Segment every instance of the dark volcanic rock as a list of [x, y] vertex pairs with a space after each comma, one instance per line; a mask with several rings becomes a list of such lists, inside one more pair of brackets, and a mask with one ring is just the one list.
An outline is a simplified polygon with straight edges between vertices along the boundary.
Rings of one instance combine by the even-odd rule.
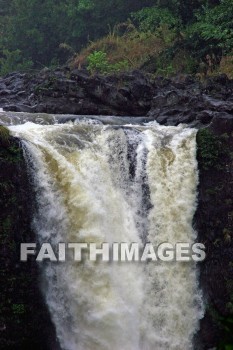
[[202, 345], [197, 349], [202, 349], [206, 350], [219, 345], [218, 349], [224, 349], [223, 344], [233, 344], [233, 261], [233, 120], [232, 116], [226, 115], [214, 117], [210, 125], [206, 128], [199, 130], [197, 136], [198, 153], [199, 175], [199, 191], [198, 206], [195, 218], [195, 227], [198, 232], [198, 242], [204, 243], [206, 250], [206, 258], [204, 262], [200, 264], [200, 281], [203, 292], [206, 305], [206, 312], [204, 317], [201, 321], [200, 330], [197, 336]]
[[129, 74], [108, 77], [88, 75], [86, 71], [78, 70], [71, 71], [64, 69], [54, 71], [46, 70], [36, 75], [30, 75], [13, 73], [0, 80], [0, 107], [7, 111], [44, 112], [50, 113], [77, 114], [120, 115], [144, 115], [150, 110], [150, 102], [153, 96], [153, 89], [151, 84], [145, 76], [141, 73], [136, 71]]
[[53, 71], [43, 69], [40, 73], [31, 75], [27, 74], [12, 73], [0, 79], [0, 106], [8, 111], [38, 112], [89, 115], [93, 114], [102, 115], [123, 115], [146, 116], [152, 118], [165, 125], [176, 125], [180, 123], [188, 123], [194, 126], [202, 126], [207, 124], [221, 113], [233, 114], [233, 82], [224, 75], [206, 80], [202, 83], [189, 76], [179, 76], [172, 79], [154, 78], [139, 71], [134, 71], [111, 76], [89, 75], [87, 71], [75, 69], [64, 68]]
[[20, 242], [35, 242], [36, 238], [30, 227], [30, 221], [31, 206], [30, 195], [31, 191], [23, 157], [23, 153], [18, 140], [9, 137], [1, 127], [0, 132], [0, 205], [1, 209], [0, 214], [0, 281], [1, 288], [0, 299], [0, 349], [5, 350], [58, 350], [59, 347], [56, 341], [55, 331], [53, 326], [46, 306], [40, 291], [39, 284], [40, 276], [36, 262], [32, 260], [27, 262], [20, 262]]

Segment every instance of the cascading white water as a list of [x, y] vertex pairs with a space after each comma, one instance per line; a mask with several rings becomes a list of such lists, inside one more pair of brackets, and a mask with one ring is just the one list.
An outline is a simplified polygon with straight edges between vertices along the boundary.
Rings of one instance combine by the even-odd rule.
[[[154, 246], [162, 242], [194, 242], [196, 235], [192, 227], [192, 220], [196, 205], [196, 189], [198, 181], [196, 155], [195, 130], [183, 127], [163, 127], [154, 122], [143, 125], [107, 126], [100, 122], [88, 121], [50, 125], [39, 125], [31, 122], [9, 127], [12, 135], [20, 137], [24, 145], [25, 155], [32, 175], [37, 201], [35, 217], [33, 224], [40, 242], [50, 242], [55, 245], [59, 242], [94, 242], [98, 243], [133, 242], [144, 243], [149, 240]], [[65, 350], [186, 350], [193, 349], [192, 339], [202, 315], [201, 295], [197, 285], [195, 264], [190, 262], [130, 262], [126, 263], [114, 262], [110, 263], [85, 261], [80, 262], [68, 261], [58, 263], [42, 263], [45, 297], [54, 323], [61, 348]]]

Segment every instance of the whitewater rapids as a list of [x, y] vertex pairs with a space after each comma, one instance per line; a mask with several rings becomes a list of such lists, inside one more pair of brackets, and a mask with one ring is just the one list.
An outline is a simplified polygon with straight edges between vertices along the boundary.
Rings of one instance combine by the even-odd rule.
[[[175, 243], [180, 242], [195, 243], [196, 233], [191, 225], [196, 208], [198, 177], [196, 154], [196, 130], [184, 126], [172, 127], [160, 126], [154, 122], [141, 125], [105, 125], [99, 120], [87, 119], [49, 125], [37, 124], [30, 121], [20, 125], [9, 125], [10, 134], [21, 139], [35, 194], [35, 213], [33, 223], [39, 242], [49, 242], [56, 245], [60, 242], [110, 243], [119, 242], [143, 244], [149, 242], [156, 246], [163, 242]], [[193, 350], [193, 338], [203, 313], [201, 293], [198, 287], [196, 266], [194, 262], [114, 262], [110, 263], [87, 261], [77, 262], [70, 260], [59, 263], [40, 263], [43, 275], [43, 290], [62, 350]]]

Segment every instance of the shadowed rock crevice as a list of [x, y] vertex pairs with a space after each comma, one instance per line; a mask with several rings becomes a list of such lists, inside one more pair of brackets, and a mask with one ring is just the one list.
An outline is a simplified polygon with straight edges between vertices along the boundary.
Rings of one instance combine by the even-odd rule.
[[206, 307], [206, 313], [200, 324], [200, 330], [197, 337], [202, 344], [200, 348], [205, 350], [210, 349], [218, 345], [218, 349], [225, 349], [225, 344], [233, 344], [233, 276], [233, 178], [233, 118], [215, 118], [208, 128], [199, 130], [197, 137], [199, 172], [199, 189], [198, 206], [195, 218], [195, 227], [198, 232], [198, 242], [204, 243], [206, 248], [206, 260], [200, 264], [200, 284], [202, 288]]
[[33, 259], [26, 263], [20, 262], [20, 242], [35, 242], [36, 238], [30, 227], [31, 215], [31, 190], [21, 147], [19, 141], [10, 137], [7, 131], [0, 127], [0, 205], [1, 209], [0, 214], [0, 283], [1, 287], [0, 300], [0, 349], [9, 350], [27, 350], [31, 349], [38, 350], [58, 350], [54, 328], [51, 322], [49, 314], [40, 290], [40, 274], [36, 263]]

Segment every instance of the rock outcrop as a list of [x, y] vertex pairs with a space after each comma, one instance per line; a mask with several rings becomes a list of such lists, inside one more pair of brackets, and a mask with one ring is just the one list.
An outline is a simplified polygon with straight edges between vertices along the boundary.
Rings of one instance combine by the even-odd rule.
[[52, 113], [59, 114], [93, 115], [144, 116], [157, 120], [160, 124], [169, 125], [177, 125], [181, 123], [187, 123], [196, 126], [208, 125], [213, 118], [221, 116], [233, 116], [233, 80], [229, 80], [226, 75], [210, 78], [202, 82], [190, 76], [180, 76], [170, 79], [154, 77], [150, 75], [146, 75], [139, 71], [135, 71], [109, 76], [90, 76], [85, 70], [71, 70], [67, 68], [51, 71], [47, 69], [33, 75], [16, 73], [10, 74], [0, 80], [0, 107], [7, 111]]
[[31, 228], [31, 191], [30, 184], [24, 161], [23, 154], [19, 141], [9, 136], [6, 129], [0, 127], [0, 235], [0, 284], [1, 288], [0, 299], [0, 349], [9, 350], [59, 350], [53, 325], [49, 314], [40, 290], [40, 274], [36, 262], [32, 260], [26, 263], [20, 261], [19, 255], [21, 242], [35, 242], [36, 238]]
[[198, 242], [204, 243], [206, 250], [206, 260], [200, 264], [200, 283], [203, 293], [206, 306], [206, 313], [200, 324], [200, 329], [197, 338], [201, 345], [198, 349], [211, 349], [218, 346], [218, 349], [225, 349], [225, 345], [229, 344], [233, 344], [233, 247], [233, 141], [233, 118], [223, 117], [215, 117], [209, 126], [198, 131], [197, 137], [199, 172], [199, 191], [198, 206], [195, 217], [194, 224], [198, 232]]

